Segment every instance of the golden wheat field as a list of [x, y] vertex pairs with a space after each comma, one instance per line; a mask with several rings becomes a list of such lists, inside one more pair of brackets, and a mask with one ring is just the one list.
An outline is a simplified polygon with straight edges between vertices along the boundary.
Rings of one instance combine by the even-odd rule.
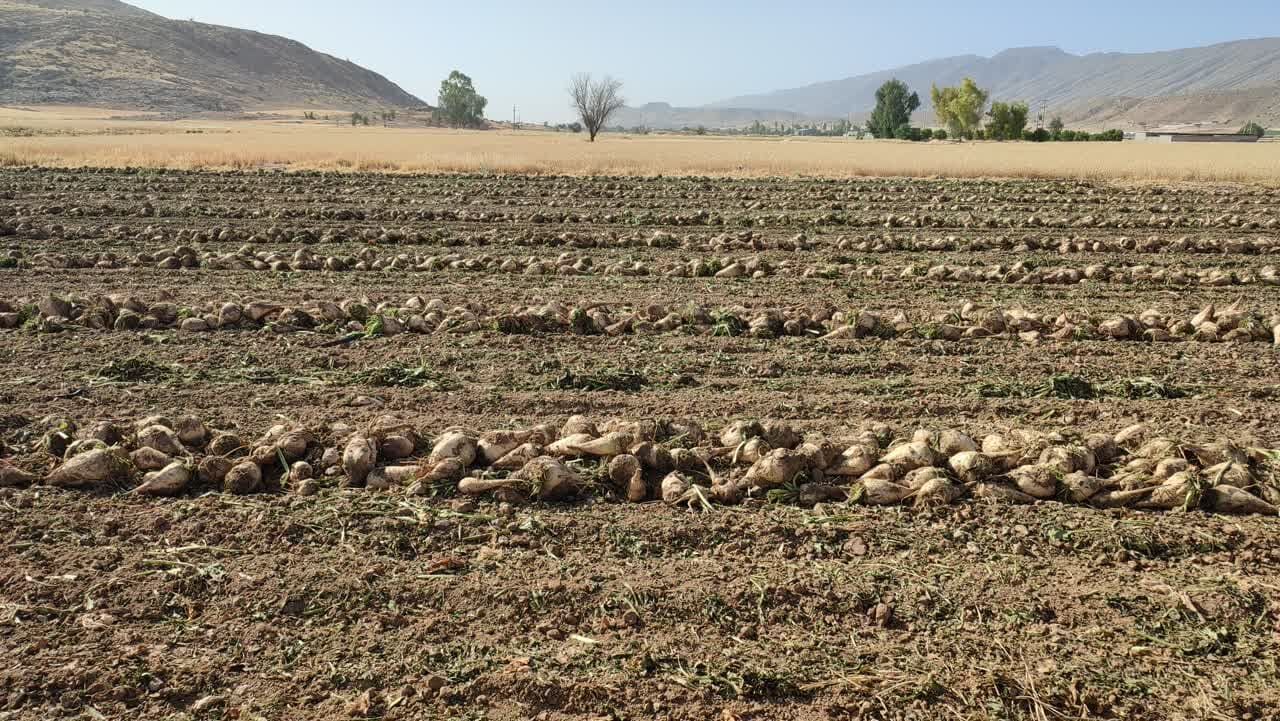
[[421, 127], [352, 127], [334, 122], [301, 120], [302, 112], [277, 114], [273, 120], [147, 120], [136, 114], [87, 109], [33, 110], [0, 108], [0, 165], [169, 167], [185, 169], [268, 168], [410, 172], [476, 172], [599, 175], [821, 176], [1001, 177], [1280, 182], [1280, 144], [1232, 145], [1145, 145], [1106, 143], [986, 143], [863, 141], [840, 138], [757, 138], [710, 136], [605, 134], [593, 145], [582, 135], [531, 130], [454, 131]]

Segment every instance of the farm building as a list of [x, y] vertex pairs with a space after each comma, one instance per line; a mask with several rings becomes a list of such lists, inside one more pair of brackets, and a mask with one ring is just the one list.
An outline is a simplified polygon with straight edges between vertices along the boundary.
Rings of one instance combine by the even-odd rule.
[[1125, 134], [1125, 141], [1136, 142], [1159, 143], [1214, 142], [1257, 142], [1258, 138], [1254, 135], [1234, 133], [1167, 132], [1137, 132]]

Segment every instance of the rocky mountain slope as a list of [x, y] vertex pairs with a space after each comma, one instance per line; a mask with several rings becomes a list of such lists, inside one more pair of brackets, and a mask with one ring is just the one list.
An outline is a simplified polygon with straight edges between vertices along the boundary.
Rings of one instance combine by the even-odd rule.
[[424, 103], [384, 77], [352, 63], [316, 51], [287, 38], [240, 29], [165, 18], [116, 0], [0, 0], [0, 104], [70, 104], [171, 111], [233, 110], [294, 107], [343, 108], [399, 108], [420, 106]]

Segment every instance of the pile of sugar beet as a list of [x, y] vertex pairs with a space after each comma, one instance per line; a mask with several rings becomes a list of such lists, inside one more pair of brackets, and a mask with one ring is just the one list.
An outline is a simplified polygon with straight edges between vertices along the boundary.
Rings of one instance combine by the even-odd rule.
[[1280, 499], [1280, 451], [1219, 442], [1196, 446], [1158, 435], [1141, 423], [1112, 434], [1075, 435], [1018, 430], [975, 438], [959, 430], [918, 430], [908, 437], [897, 436], [888, 425], [873, 421], [839, 439], [799, 432], [786, 421], [736, 421], [713, 434], [694, 421], [661, 420], [597, 422], [575, 415], [561, 425], [545, 424], [517, 430], [480, 431], [452, 426], [430, 439], [396, 417], [383, 416], [361, 428], [338, 422], [321, 432], [277, 424], [256, 440], [209, 428], [198, 418], [153, 416], [132, 424], [104, 421], [81, 427], [64, 419], [47, 419], [28, 432], [22, 448], [0, 448], [0, 486], [49, 486], [163, 496], [218, 490], [233, 494], [284, 492], [311, 495], [328, 486], [413, 494], [489, 496], [508, 502], [573, 500], [591, 495], [638, 503], [657, 500], [701, 509], [759, 499], [809, 506], [819, 503], [946, 505], [967, 498], [1023, 503], [1047, 501], [1152, 510], [1199, 509], [1213, 512], [1276, 515]]

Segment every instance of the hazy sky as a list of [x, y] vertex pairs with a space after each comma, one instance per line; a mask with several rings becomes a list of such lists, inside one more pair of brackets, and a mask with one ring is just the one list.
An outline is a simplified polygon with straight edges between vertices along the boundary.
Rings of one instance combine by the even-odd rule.
[[632, 105], [661, 100], [677, 105], [697, 105], [742, 94], [768, 91], [850, 76], [943, 56], [966, 54], [990, 55], [1009, 47], [1053, 44], [1071, 52], [1160, 50], [1280, 34], [1280, 0], [1239, 0], [1221, 5], [1183, 0], [1052, 0], [1028, 3], [1005, 0], [904, 0], [897, 2], [810, 0], [801, 2], [637, 0], [594, 2], [567, 0], [527, 0], [520, 2], [409, 0], [127, 0], [164, 16], [241, 27], [290, 37], [317, 49], [373, 69], [434, 105], [441, 80], [455, 67], [470, 75], [488, 102], [487, 116], [508, 119], [515, 103], [524, 122], [569, 120], [565, 89], [570, 75], [579, 71], [610, 73], [624, 81], [624, 95]]

